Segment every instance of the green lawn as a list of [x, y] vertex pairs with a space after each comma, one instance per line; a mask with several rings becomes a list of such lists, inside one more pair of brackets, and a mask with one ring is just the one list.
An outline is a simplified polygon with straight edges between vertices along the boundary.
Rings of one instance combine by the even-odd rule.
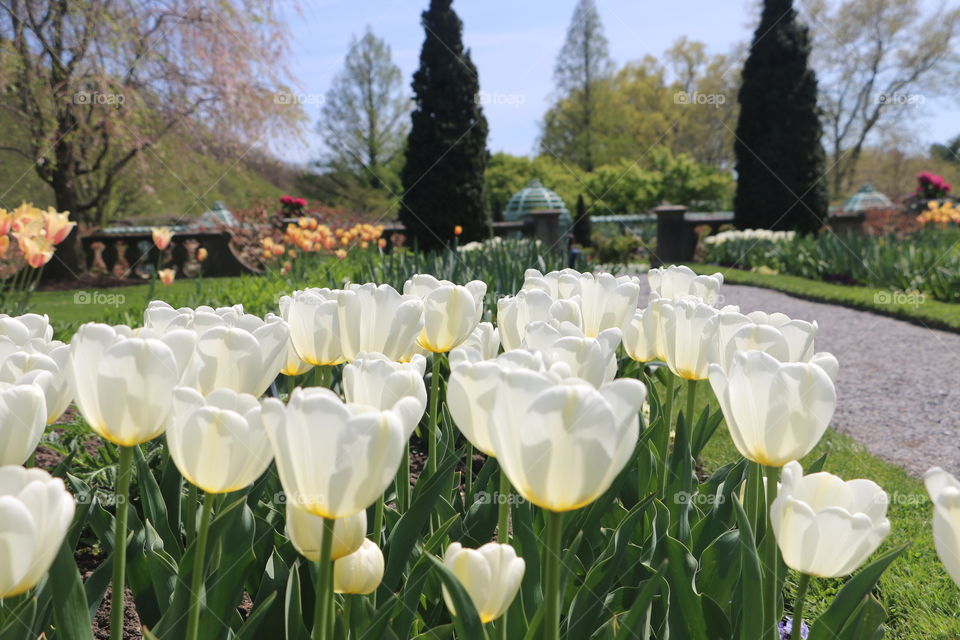
[[688, 262], [688, 267], [701, 274], [723, 273], [725, 282], [775, 289], [799, 297], [817, 301], [822, 301], [890, 316], [934, 328], [956, 331], [960, 331], [960, 304], [939, 302], [928, 298], [918, 302], [908, 296], [900, 296], [889, 290], [858, 286], [833, 284], [789, 275], [759, 273], [714, 265]]

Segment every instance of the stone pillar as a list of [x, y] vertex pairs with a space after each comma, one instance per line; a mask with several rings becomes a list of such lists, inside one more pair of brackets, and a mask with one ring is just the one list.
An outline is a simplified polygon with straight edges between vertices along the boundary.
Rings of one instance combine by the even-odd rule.
[[692, 259], [696, 241], [695, 235], [685, 222], [686, 206], [665, 203], [653, 209], [657, 223], [657, 243], [656, 248], [651, 257], [651, 267], [681, 262], [687, 262]]
[[560, 210], [536, 210], [527, 214], [532, 223], [533, 229], [533, 237], [539, 240], [547, 247], [556, 251], [565, 251], [567, 246], [566, 238], [563, 233], [560, 227]]

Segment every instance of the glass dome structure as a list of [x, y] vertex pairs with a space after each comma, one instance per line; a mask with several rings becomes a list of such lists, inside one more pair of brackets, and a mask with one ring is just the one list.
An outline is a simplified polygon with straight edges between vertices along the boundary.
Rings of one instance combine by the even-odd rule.
[[562, 198], [555, 192], [547, 188], [536, 178], [528, 182], [526, 186], [511, 197], [504, 210], [502, 218], [506, 221], [514, 221], [523, 220], [530, 212], [544, 210], [560, 210], [559, 222], [562, 229], [569, 229], [572, 223], [572, 217]]

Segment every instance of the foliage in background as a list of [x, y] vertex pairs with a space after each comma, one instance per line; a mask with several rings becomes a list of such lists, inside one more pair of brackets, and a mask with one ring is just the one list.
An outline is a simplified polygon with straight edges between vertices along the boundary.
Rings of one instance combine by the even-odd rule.
[[730, 237], [723, 242], [706, 243], [706, 261], [716, 264], [798, 276], [815, 280], [863, 285], [912, 293], [915, 304], [921, 304], [925, 295], [943, 302], [960, 302], [960, 229], [951, 224], [948, 228], [927, 227], [906, 237], [891, 235], [872, 236], [824, 234], [817, 236], [799, 236], [789, 241], [777, 241], [761, 237]]
[[462, 240], [475, 240], [489, 235], [489, 217], [484, 196], [484, 173], [488, 159], [487, 143], [488, 127], [479, 99], [479, 81], [476, 68], [462, 42], [462, 22], [451, 7], [452, 0], [431, 0], [430, 8], [421, 15], [425, 38], [420, 57], [420, 66], [414, 75], [413, 84], [415, 106], [401, 178], [403, 186], [403, 199], [399, 217], [420, 249], [434, 249], [452, 242], [454, 225], [462, 226]]
[[761, 17], [743, 72], [743, 81], [738, 96], [740, 110], [734, 147], [738, 180], [734, 204], [737, 225], [744, 228], [794, 229], [805, 232], [818, 230], [827, 216], [827, 196], [823, 180], [825, 155], [821, 141], [822, 131], [817, 104], [817, 82], [815, 72], [809, 67], [810, 40], [807, 28], [799, 22], [792, 0], [765, 0]]

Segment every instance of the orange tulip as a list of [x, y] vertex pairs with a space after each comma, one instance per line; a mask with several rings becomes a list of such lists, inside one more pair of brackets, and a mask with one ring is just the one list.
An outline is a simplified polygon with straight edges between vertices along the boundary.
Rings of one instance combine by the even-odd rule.
[[2, 235], [0, 238], [0, 257], [4, 256], [10, 245], [10, 237], [7, 235]]
[[453, 231], [453, 232], [455, 236], [459, 236], [463, 233], [463, 229], [461, 225], [455, 225]]
[[196, 254], [196, 258], [199, 262], [203, 262], [208, 256], [208, 252], [206, 248], [200, 247]]
[[347, 254], [347, 252], [343, 249], [337, 249], [335, 253], [335, 254], [337, 258], [342, 260], [342, 259], [346, 258]]
[[59, 244], [64, 241], [76, 225], [76, 222], [69, 221], [69, 212], [57, 212], [51, 208], [44, 213], [46, 237], [55, 245]]
[[161, 281], [164, 285], [170, 285], [174, 282], [176, 274], [175, 269], [171, 268], [166, 268], [168, 269], [163, 269], [158, 272], [159, 277]]
[[52, 258], [54, 251], [53, 244], [47, 239], [41, 236], [18, 236], [18, 243], [28, 265], [33, 268], [38, 268], [46, 264]]
[[8, 234], [11, 229], [12, 224], [13, 220], [13, 215], [4, 209], [0, 208], [0, 235], [4, 236]]

